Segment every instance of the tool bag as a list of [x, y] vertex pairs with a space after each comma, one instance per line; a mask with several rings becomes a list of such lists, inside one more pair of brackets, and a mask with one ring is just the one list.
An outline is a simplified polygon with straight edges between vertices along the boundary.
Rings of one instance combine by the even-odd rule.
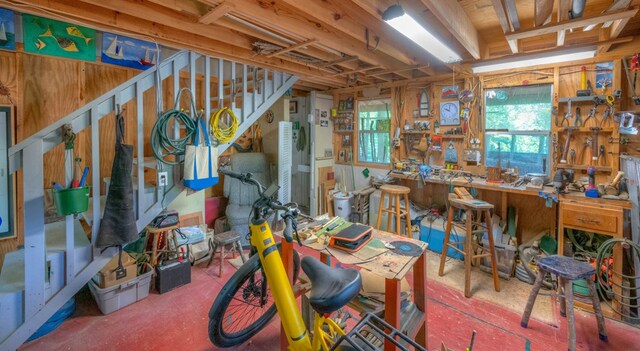
[[[111, 177], [103, 216], [100, 225], [96, 246], [100, 248], [123, 245], [136, 240], [138, 235], [134, 213], [133, 200], [133, 183], [132, 179], [133, 151], [133, 145], [128, 145], [123, 143], [124, 139], [125, 124], [123, 114], [118, 110], [115, 123], [116, 132], [115, 153], [111, 173]], [[100, 194], [95, 194], [92, 196], [97, 196]]]
[[[217, 184], [219, 180], [217, 169], [217, 160], [218, 154], [217, 147], [211, 146], [208, 134], [202, 117], [197, 117], [197, 123], [192, 145], [187, 145], [185, 151], [184, 174], [183, 185], [188, 188], [198, 191], [212, 186]], [[204, 143], [200, 143], [200, 128], [204, 135]]]
[[330, 247], [349, 252], [353, 252], [357, 251], [369, 242], [372, 238], [372, 227], [358, 224], [352, 224], [334, 235], [330, 237], [329, 246]]

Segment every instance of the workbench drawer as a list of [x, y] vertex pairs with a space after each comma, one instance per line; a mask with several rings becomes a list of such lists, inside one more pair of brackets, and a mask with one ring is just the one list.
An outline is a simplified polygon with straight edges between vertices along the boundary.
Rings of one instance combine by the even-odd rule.
[[583, 206], [585, 205], [569, 203], [562, 206], [562, 215], [564, 225], [587, 231], [608, 234], [614, 234], [618, 233], [618, 226], [622, 225], [619, 221], [618, 211], [610, 209], [599, 207]]

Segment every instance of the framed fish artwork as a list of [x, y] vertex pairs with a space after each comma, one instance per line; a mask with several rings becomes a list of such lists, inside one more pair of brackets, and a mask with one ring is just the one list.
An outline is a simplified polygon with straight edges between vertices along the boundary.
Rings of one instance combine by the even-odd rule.
[[102, 62], [142, 70], [152, 67], [157, 63], [159, 55], [158, 48], [155, 43], [145, 41], [120, 35], [104, 32], [102, 38], [102, 43], [101, 58]]
[[90, 61], [96, 61], [96, 46], [95, 42], [96, 32], [94, 29], [32, 15], [23, 14], [24, 48], [25, 52], [46, 55]]
[[8, 9], [0, 8], [0, 49], [9, 50], [15, 50], [15, 33], [14, 16], [14, 12]]

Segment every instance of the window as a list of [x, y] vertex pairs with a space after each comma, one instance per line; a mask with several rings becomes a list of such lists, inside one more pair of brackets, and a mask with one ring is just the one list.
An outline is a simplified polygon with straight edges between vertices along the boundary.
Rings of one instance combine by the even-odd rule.
[[487, 166], [499, 166], [505, 168], [513, 168], [517, 167], [520, 174], [533, 173], [548, 173], [549, 137], [551, 127], [552, 85], [531, 85], [514, 87], [489, 89], [485, 91], [485, 158]]
[[358, 161], [362, 163], [367, 163], [390, 164], [390, 120], [391, 116], [389, 99], [377, 99], [375, 100], [358, 101]]

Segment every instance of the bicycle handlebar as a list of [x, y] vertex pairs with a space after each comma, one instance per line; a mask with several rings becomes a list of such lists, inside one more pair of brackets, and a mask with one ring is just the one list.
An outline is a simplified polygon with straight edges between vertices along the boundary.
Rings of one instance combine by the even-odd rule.
[[291, 242], [293, 239], [293, 231], [297, 231], [295, 222], [295, 218], [298, 214], [297, 206], [293, 203], [283, 205], [265, 196], [264, 193], [265, 189], [263, 185], [253, 178], [251, 173], [241, 174], [221, 167], [218, 172], [230, 177], [240, 180], [243, 184], [252, 184], [257, 187], [260, 198], [254, 204], [254, 208], [267, 207], [273, 210], [284, 211], [282, 217], [285, 222], [285, 228], [283, 232], [283, 236], [287, 242]]

